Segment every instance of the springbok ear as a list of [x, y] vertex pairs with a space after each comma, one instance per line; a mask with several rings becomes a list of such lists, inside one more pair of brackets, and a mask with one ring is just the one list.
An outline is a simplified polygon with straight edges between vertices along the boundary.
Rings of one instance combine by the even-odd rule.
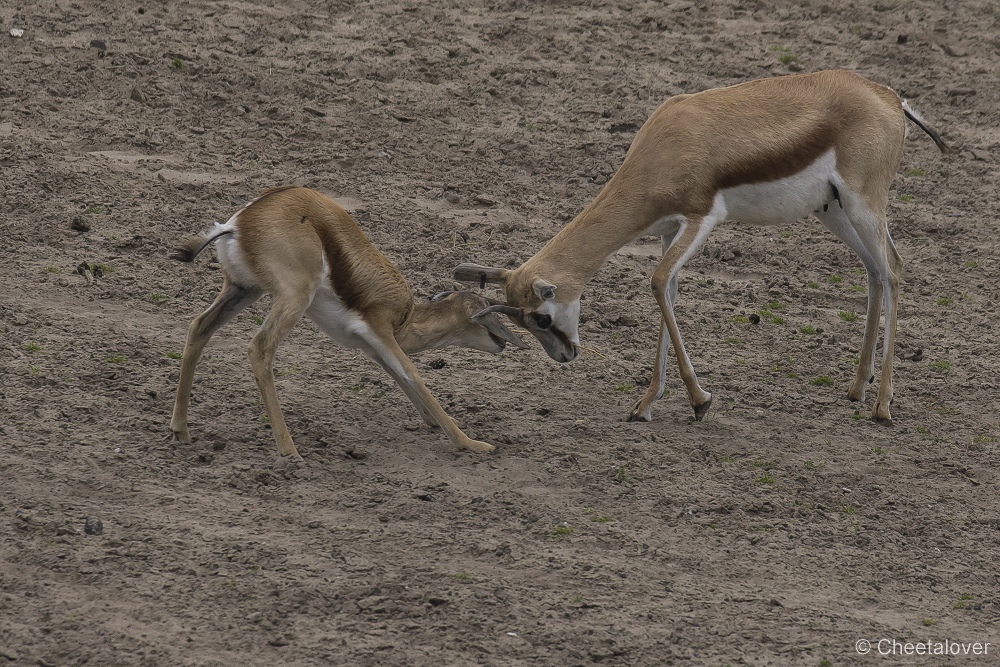
[[510, 270], [492, 267], [488, 267], [470, 263], [464, 263], [456, 267], [453, 274], [454, 279], [467, 282], [473, 282], [480, 283], [482, 288], [487, 282], [501, 284], [505, 283]]
[[492, 334], [522, 349], [528, 349], [529, 346], [512, 331], [491, 312], [489, 308], [484, 310], [471, 317], [472, 320], [485, 328]]
[[556, 286], [540, 278], [538, 278], [532, 282], [532, 288], [534, 292], [543, 302], [553, 299]]

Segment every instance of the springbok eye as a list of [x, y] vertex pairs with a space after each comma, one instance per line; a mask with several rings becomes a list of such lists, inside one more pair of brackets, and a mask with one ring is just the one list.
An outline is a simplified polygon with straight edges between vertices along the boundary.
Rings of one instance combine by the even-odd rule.
[[536, 325], [542, 329], [547, 329], [551, 327], [552, 323], [552, 319], [550, 315], [546, 314], [538, 315], [535, 318]]

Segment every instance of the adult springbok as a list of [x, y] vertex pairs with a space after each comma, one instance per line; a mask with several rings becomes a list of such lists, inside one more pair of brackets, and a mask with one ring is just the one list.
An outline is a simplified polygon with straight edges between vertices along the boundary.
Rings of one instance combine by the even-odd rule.
[[629, 421], [650, 421], [652, 404], [664, 394], [668, 335], [697, 421], [703, 419], [713, 397], [700, 387], [674, 316], [678, 270], [698, 251], [716, 224], [728, 220], [763, 225], [783, 223], [813, 215], [858, 254], [868, 274], [868, 307], [858, 373], [847, 394], [852, 401], [863, 401], [866, 384], [874, 380], [874, 357], [881, 312], [885, 313], [881, 379], [871, 417], [878, 422], [891, 423], [892, 362], [902, 261], [891, 239], [885, 218], [890, 184], [900, 164], [908, 118], [932, 138], [942, 153], [951, 149], [894, 91], [847, 71], [824, 71], [747, 82], [734, 86], [675, 96], [661, 105], [638, 131], [621, 167], [592, 202], [536, 254], [513, 271], [464, 263], [455, 269], [455, 279], [502, 284], [507, 303], [486, 310], [505, 313], [527, 328], [555, 361], [567, 362], [578, 356], [580, 297], [585, 285], [616, 250], [640, 236], [660, 235], [664, 254], [650, 281], [662, 316], [656, 360], [649, 388], [628, 415]]
[[398, 383], [428, 425], [441, 427], [457, 447], [482, 452], [494, 450], [493, 445], [468, 438], [434, 399], [406, 353], [456, 345], [498, 354], [508, 342], [522, 348], [527, 346], [488, 310], [492, 301], [471, 292], [446, 292], [417, 304], [400, 271], [373, 246], [350, 216], [331, 199], [303, 187], [286, 186], [267, 190], [224, 223], [215, 225], [180, 248], [173, 257], [189, 262], [214, 241], [223, 275], [222, 291], [211, 306], [190, 324], [171, 423], [174, 441], [189, 443], [188, 410], [195, 367], [206, 344], [218, 329], [267, 292], [273, 297], [270, 312], [248, 346], [250, 360], [280, 456], [300, 459], [283, 417], [275, 390], [272, 363], [279, 343], [304, 315], [341, 346], [358, 349], [381, 366]]

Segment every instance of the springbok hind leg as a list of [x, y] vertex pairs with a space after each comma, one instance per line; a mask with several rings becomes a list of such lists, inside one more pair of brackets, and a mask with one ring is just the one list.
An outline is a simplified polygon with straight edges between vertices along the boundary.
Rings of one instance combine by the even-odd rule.
[[879, 423], [892, 424], [890, 409], [893, 398], [893, 386], [892, 381], [894, 354], [894, 345], [899, 299], [899, 284], [902, 277], [903, 261], [898, 253], [886, 227], [884, 239], [885, 259], [887, 263], [887, 270], [884, 275], [883, 286], [885, 317], [881, 377], [876, 402], [873, 408], [872, 419]]
[[874, 380], [875, 353], [881, 314], [885, 314], [881, 378], [876, 401], [873, 407], [872, 418], [879, 423], [891, 424], [889, 405], [892, 400], [892, 369], [896, 319], [898, 308], [899, 281], [902, 274], [902, 261], [890, 237], [884, 213], [878, 213], [853, 193], [844, 198], [844, 208], [831, 206], [829, 211], [816, 215], [836, 236], [857, 253], [867, 271], [868, 285], [868, 300], [864, 334], [856, 377], [848, 391], [848, 398], [853, 401], [863, 401], [866, 386]]
[[232, 283], [226, 278], [220, 293], [211, 306], [191, 323], [183, 355], [177, 391], [171, 421], [171, 429], [174, 442], [190, 443], [191, 439], [188, 427], [188, 411], [196, 366], [205, 347], [215, 332], [245, 308], [259, 299], [263, 293], [259, 290], [240, 286]]
[[247, 350], [253, 372], [277, 446], [279, 456], [301, 461], [301, 457], [294, 445], [282, 413], [276, 391], [273, 372], [273, 363], [277, 347], [302, 317], [312, 297], [312, 290], [290, 291], [286, 294], [276, 293], [272, 295], [273, 306], [258, 332], [251, 341]]

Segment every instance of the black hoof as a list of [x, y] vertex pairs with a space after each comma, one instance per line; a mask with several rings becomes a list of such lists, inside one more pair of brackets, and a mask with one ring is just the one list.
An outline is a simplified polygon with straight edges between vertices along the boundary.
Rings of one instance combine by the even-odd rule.
[[695, 421], [702, 421], [704, 416], [708, 411], [712, 403], [712, 399], [711, 397], [706, 401], [698, 406], [694, 406], [694, 415]]

